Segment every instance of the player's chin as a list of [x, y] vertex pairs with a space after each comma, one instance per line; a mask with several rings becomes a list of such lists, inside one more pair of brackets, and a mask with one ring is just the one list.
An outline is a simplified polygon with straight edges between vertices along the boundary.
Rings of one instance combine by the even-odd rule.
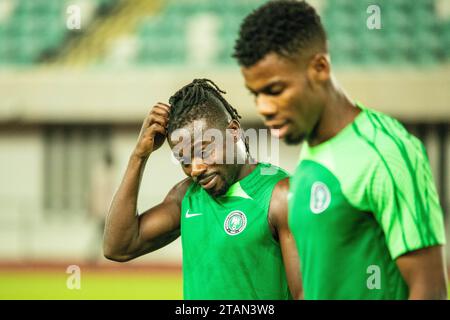
[[305, 140], [305, 134], [299, 133], [288, 132], [284, 137], [284, 142], [288, 145], [297, 145], [301, 143]]
[[227, 192], [228, 188], [228, 186], [223, 179], [219, 176], [219, 178], [213, 188], [205, 190], [210, 194], [210, 195], [214, 197], [218, 197], [223, 195]]

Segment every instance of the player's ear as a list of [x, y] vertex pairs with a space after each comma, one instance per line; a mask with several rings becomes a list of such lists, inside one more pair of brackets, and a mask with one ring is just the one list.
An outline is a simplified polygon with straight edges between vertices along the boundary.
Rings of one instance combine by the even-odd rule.
[[325, 53], [316, 53], [310, 61], [308, 68], [308, 75], [310, 79], [315, 83], [327, 83], [330, 79], [331, 71], [331, 67], [329, 57], [329, 55]]
[[235, 143], [239, 140], [241, 132], [241, 128], [240, 124], [237, 120], [233, 119], [232, 119], [228, 125], [227, 128], [232, 135], [233, 136], [233, 140]]

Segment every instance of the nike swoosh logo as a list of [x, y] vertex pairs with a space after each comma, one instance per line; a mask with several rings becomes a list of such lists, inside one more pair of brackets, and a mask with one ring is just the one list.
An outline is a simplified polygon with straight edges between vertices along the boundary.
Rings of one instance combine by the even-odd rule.
[[202, 213], [199, 213], [189, 214], [189, 209], [188, 209], [185, 215], [186, 218], [190, 218], [196, 216], [202, 215]]

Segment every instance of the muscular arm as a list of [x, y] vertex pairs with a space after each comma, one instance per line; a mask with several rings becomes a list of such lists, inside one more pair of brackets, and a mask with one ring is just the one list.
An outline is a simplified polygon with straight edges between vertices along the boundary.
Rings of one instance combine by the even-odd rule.
[[163, 201], [159, 204], [140, 215], [137, 212], [137, 204], [139, 189], [146, 162], [150, 155], [164, 143], [167, 134], [166, 129], [170, 111], [170, 106], [158, 102], [151, 110], [143, 123], [137, 144], [129, 160], [124, 177], [113, 199], [106, 221], [103, 246], [105, 258], [117, 261], [127, 261], [162, 247], [176, 239], [180, 234], [180, 216], [181, 202], [189, 184], [188, 179], [184, 180], [171, 189]]
[[181, 202], [188, 185], [188, 181], [184, 180], [173, 187], [161, 203], [139, 215], [137, 212], [137, 202], [140, 182], [145, 163], [146, 162], [131, 156], [125, 175], [120, 186], [113, 199], [106, 221], [104, 239], [104, 253], [105, 257], [111, 260], [123, 262], [130, 260], [163, 247], [177, 238], [180, 234], [180, 218]]
[[409, 299], [417, 300], [418, 299], [431, 299], [435, 300], [442, 299], [447, 299], [447, 281], [444, 255], [442, 246], [434, 246], [410, 252], [399, 257], [396, 261], [401, 273], [409, 288]]
[[296, 244], [288, 225], [288, 208], [287, 197], [289, 190], [289, 179], [287, 178], [280, 181], [275, 187], [273, 191], [269, 211], [269, 223], [275, 236], [279, 241], [282, 253], [288, 284], [292, 295], [294, 299], [303, 299], [303, 293], [300, 269], [300, 264]]

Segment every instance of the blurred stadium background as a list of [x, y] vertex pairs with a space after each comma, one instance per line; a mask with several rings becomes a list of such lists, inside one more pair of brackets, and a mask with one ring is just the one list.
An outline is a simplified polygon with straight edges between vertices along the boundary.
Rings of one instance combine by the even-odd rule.
[[[246, 127], [262, 127], [235, 61], [230, 57], [240, 21], [248, 13], [265, 0], [0, 0], [0, 299], [34, 298], [41, 299], [103, 298], [172, 299], [181, 298], [181, 252], [179, 240], [159, 251], [125, 264], [108, 263], [101, 255], [101, 223], [112, 192], [119, 182], [147, 111], [156, 101], [166, 101], [181, 86], [198, 77], [209, 77], [228, 93], [227, 98], [241, 113]], [[397, 117], [425, 143], [443, 207], [448, 218], [450, 200], [450, 0], [316, 0], [311, 2], [320, 12], [328, 32], [335, 74], [350, 95], [368, 106]], [[150, 157], [138, 202], [141, 211], [159, 202], [173, 184], [183, 177], [181, 170], [172, 163], [167, 146]], [[299, 149], [280, 145], [279, 164], [292, 172], [295, 165]], [[372, 4], [380, 6], [382, 29], [370, 30], [366, 27], [367, 7]], [[66, 269], [70, 264], [81, 267], [81, 290], [68, 290]], [[66, 24], [71, 15], [67, 10], [71, 4], [81, 9], [81, 30], [70, 30]], [[450, 226], [447, 218], [447, 235]]]

